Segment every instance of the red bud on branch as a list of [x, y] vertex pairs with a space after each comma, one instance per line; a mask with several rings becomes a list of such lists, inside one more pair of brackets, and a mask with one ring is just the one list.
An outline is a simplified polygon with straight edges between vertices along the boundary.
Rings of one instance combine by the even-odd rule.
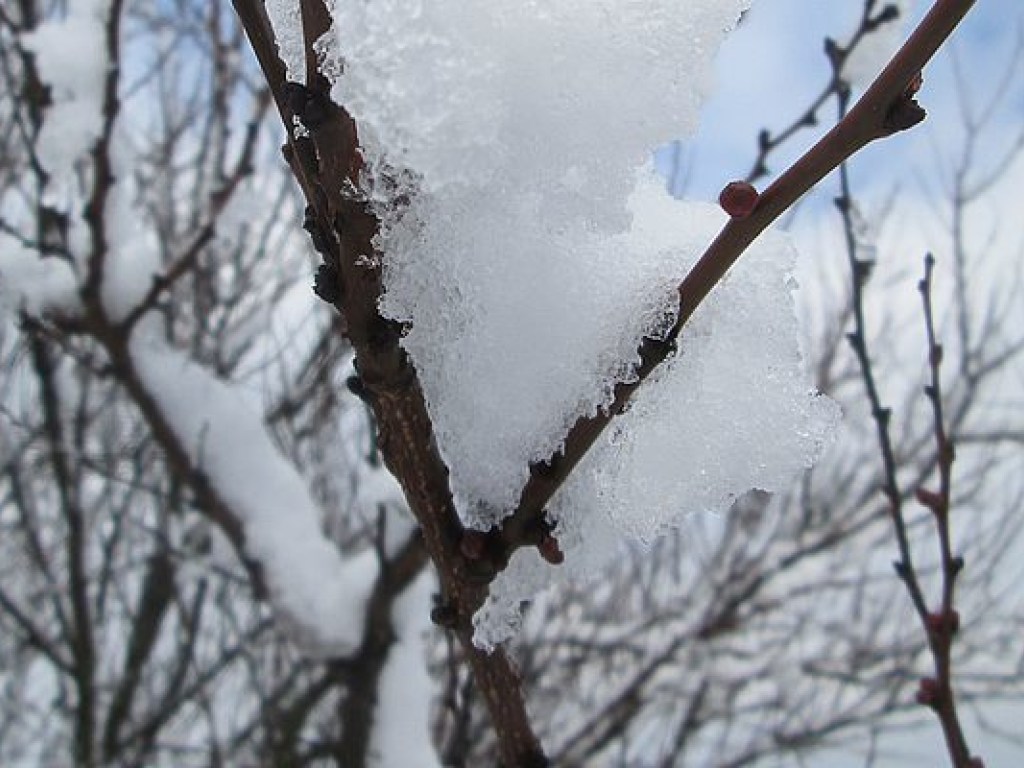
[[724, 211], [731, 217], [735, 219], [745, 219], [754, 211], [759, 199], [759, 193], [750, 183], [743, 181], [733, 181], [726, 185], [719, 197], [719, 203]]

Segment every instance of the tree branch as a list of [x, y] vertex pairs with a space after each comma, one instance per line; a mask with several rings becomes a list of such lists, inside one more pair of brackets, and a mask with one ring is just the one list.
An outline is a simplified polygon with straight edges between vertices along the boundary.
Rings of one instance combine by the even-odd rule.
[[[346, 110], [330, 101], [328, 82], [318, 73], [304, 86], [283, 81], [283, 70], [267, 28], [252, 0], [232, 0], [278, 104], [288, 134], [285, 155], [308, 203], [306, 226], [325, 261], [317, 280], [317, 291], [342, 314], [344, 331], [355, 351], [355, 366], [363, 393], [376, 418], [381, 456], [402, 487], [407, 502], [421, 527], [427, 551], [438, 572], [443, 600], [456, 633], [469, 658], [497, 733], [503, 762], [509, 768], [535, 768], [548, 764], [526, 713], [517, 675], [503, 649], [487, 655], [473, 645], [471, 617], [486, 598], [489, 570], [485, 576], [460, 551], [463, 528], [457, 514], [448, 480], [448, 470], [439, 453], [425, 401], [414, 367], [400, 344], [402, 327], [380, 316], [377, 302], [382, 293], [382, 275], [374, 244], [380, 223], [364, 200], [343, 190], [358, 188], [361, 163], [355, 122]], [[307, 54], [331, 20], [321, 0], [302, 0], [303, 24]], [[302, 123], [309, 136], [298, 136], [292, 129], [296, 120]]]
[[510, 550], [523, 544], [523, 533], [544, 515], [544, 508], [614, 417], [621, 413], [638, 387], [674, 352], [679, 333], [703, 301], [755, 238], [801, 197], [840, 164], [873, 141], [911, 127], [925, 117], [914, 97], [920, 72], [974, 4], [975, 0], [937, 0], [926, 17], [848, 115], [761, 194], [755, 207], [747, 218], [731, 218], [680, 285], [677, 322], [661, 339], [644, 339], [638, 350], [640, 361], [634, 381], [617, 384], [613, 402], [606, 411], [578, 420], [568, 432], [561, 452], [533, 466], [515, 513], [502, 524], [502, 538]]

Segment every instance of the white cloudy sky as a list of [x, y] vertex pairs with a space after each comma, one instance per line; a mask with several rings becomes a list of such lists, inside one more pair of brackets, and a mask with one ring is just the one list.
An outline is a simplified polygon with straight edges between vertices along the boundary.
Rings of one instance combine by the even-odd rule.
[[[688, 189], [695, 195], [712, 197], [724, 179], [744, 175], [749, 168], [759, 128], [781, 128], [790, 122], [828, 80], [821, 40], [827, 35], [841, 39], [855, 26], [862, 0], [756, 0], [744, 25], [728, 38], [719, 56], [718, 88], [703, 112], [701, 129], [689, 147]], [[1018, 0], [984, 0], [978, 3], [958, 30], [952, 44], [978, 97], [990, 92], [991, 79], [1005, 67], [1008, 52], [1024, 33], [1024, 5]], [[872, 176], [895, 155], [902, 156], [911, 146], [921, 158], [926, 150], [920, 134], [942, 134], [941, 125], [956, 113], [950, 59], [942, 53], [925, 72], [925, 87], [920, 98], [933, 117], [920, 129], [885, 146], [878, 145], [858, 158], [858, 166], [872, 168]], [[783, 167], [784, 160], [807, 144], [800, 141], [774, 159], [773, 168]], [[931, 4], [912, 0], [912, 19], [919, 19]], [[1024, 101], [1017, 95], [1016, 122], [1024, 118]]]

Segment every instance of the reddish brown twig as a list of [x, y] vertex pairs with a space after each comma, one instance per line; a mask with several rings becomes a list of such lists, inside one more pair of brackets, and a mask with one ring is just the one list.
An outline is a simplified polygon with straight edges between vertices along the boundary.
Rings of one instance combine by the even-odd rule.
[[951, 486], [952, 467], [955, 456], [953, 443], [945, 428], [940, 371], [944, 351], [935, 334], [932, 300], [932, 281], [935, 260], [930, 254], [926, 257], [924, 276], [918, 286], [921, 293], [928, 345], [928, 363], [930, 382], [924, 389], [932, 408], [933, 432], [936, 450], [939, 486], [937, 490], [918, 488], [917, 499], [933, 513], [940, 551], [942, 585], [938, 610], [922, 617], [935, 667], [936, 692], [929, 704], [939, 719], [952, 763], [957, 768], [974, 768], [981, 760], [971, 756], [960, 722], [952, 685], [952, 645], [959, 629], [959, 615], [954, 606], [954, 595], [957, 578], [964, 566], [963, 557], [953, 555], [950, 530]]
[[[934, 438], [936, 446], [939, 489], [917, 488], [916, 499], [933, 513], [939, 540], [942, 586], [938, 610], [930, 611], [912, 554], [905, 511], [897, 474], [897, 463], [890, 431], [891, 410], [883, 405], [868, 349], [863, 296], [873, 265], [861, 259], [858, 253], [852, 196], [847, 168], [844, 163], [840, 168], [841, 195], [835, 201], [842, 218], [852, 285], [851, 302], [855, 329], [846, 336], [857, 358], [876, 430], [885, 481], [882, 490], [887, 499], [899, 556], [894, 565], [897, 575], [905, 587], [926, 634], [928, 646], [934, 661], [935, 676], [921, 679], [916, 695], [917, 701], [935, 712], [940, 721], [952, 765], [956, 768], [973, 768], [979, 764], [971, 756], [960, 723], [952, 688], [951, 655], [953, 641], [959, 629], [960, 619], [953, 603], [955, 582], [964, 565], [963, 559], [952, 554], [949, 524], [951, 473], [954, 456], [953, 445], [945, 430], [940, 379], [942, 348], [935, 337], [931, 299], [933, 259], [929, 254], [925, 262], [925, 274], [919, 285], [923, 302], [928, 344], [928, 362], [931, 380], [924, 391], [932, 405]], [[840, 97], [839, 110], [841, 116], [845, 108], [845, 99]]]

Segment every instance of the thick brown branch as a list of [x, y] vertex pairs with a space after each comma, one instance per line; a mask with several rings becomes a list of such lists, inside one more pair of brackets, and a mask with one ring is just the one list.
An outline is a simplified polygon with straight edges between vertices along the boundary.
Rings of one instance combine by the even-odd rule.
[[250, 1], [233, 0], [278, 104], [287, 129], [299, 120], [310, 136], [297, 138], [291, 129], [285, 154], [308, 202], [306, 225], [325, 260], [325, 270], [317, 284], [319, 295], [328, 298], [344, 318], [343, 328], [355, 351], [355, 366], [378, 426], [380, 451], [384, 461], [399, 482], [410, 508], [421, 526], [425, 546], [438, 573], [442, 596], [487, 702], [498, 737], [502, 759], [508, 768], [541, 766], [547, 763], [527, 716], [517, 676], [503, 650], [486, 655], [473, 645], [470, 619], [487, 595], [487, 578], [481, 578], [459, 549], [463, 528], [456, 511], [448, 479], [448, 470], [438, 451], [426, 403], [416, 373], [401, 344], [402, 326], [379, 316], [378, 300], [382, 293], [382, 274], [374, 243], [380, 222], [359, 195], [344, 191], [358, 188], [361, 165], [355, 121], [344, 108], [330, 102], [328, 82], [314, 68], [310, 47], [326, 31], [330, 20], [322, 1], [302, 1], [308, 72], [306, 86], [283, 82], [282, 69], [263, 20]]

